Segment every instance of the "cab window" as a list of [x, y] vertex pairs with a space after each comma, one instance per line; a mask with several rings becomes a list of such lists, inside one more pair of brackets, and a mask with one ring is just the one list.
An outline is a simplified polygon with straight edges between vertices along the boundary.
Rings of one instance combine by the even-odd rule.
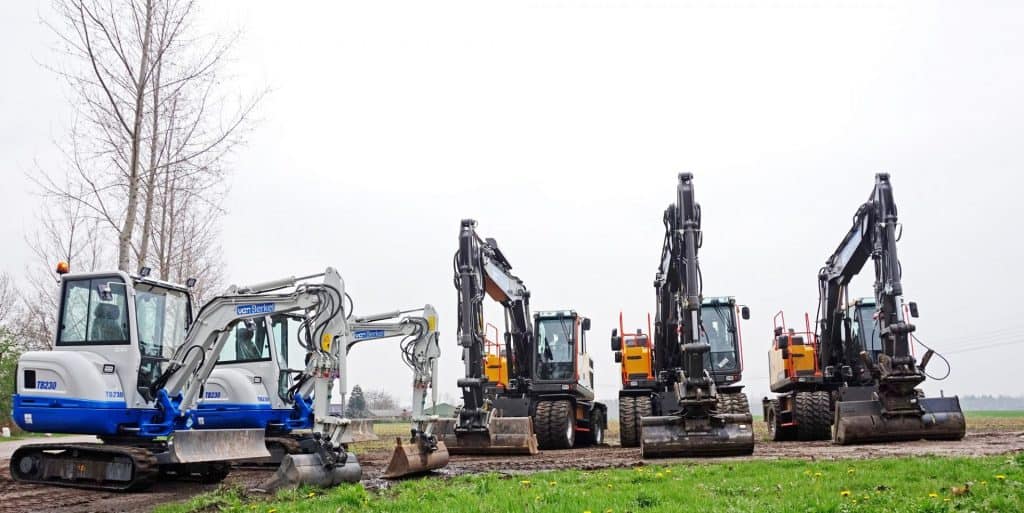
[[57, 345], [109, 345], [129, 343], [129, 326], [127, 308], [127, 294], [125, 284], [118, 276], [65, 281], [60, 326]]
[[218, 363], [232, 363], [262, 361], [269, 361], [271, 357], [270, 342], [265, 318], [256, 318], [236, 322], [229, 329], [229, 334], [227, 340], [221, 350]]

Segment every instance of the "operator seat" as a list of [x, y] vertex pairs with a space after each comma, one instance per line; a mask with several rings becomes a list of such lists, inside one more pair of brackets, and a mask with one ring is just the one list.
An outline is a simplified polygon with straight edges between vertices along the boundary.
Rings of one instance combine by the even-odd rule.
[[90, 337], [90, 341], [123, 341], [127, 339], [124, 328], [120, 321], [121, 309], [117, 304], [109, 303], [98, 303], [94, 309], [94, 317]]

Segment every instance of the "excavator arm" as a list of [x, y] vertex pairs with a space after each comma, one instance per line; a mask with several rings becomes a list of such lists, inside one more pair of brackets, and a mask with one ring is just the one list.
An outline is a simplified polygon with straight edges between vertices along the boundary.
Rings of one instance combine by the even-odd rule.
[[[957, 397], [926, 398], [917, 388], [926, 378], [923, 368], [933, 353], [929, 349], [919, 366], [911, 351], [910, 338], [915, 328], [905, 317], [901, 269], [896, 247], [899, 229], [897, 210], [888, 173], [878, 173], [869, 199], [858, 208], [851, 228], [819, 273], [819, 361], [826, 379], [838, 384], [834, 439], [839, 443], [848, 443], [921, 439], [960, 439], [965, 433], [965, 424]], [[866, 265], [869, 257], [874, 263], [875, 320], [881, 340], [881, 350], [875, 362], [851, 333], [851, 320], [848, 316], [848, 284]], [[910, 304], [910, 311], [916, 315], [916, 305]]]
[[475, 231], [476, 221], [466, 218], [460, 224], [459, 249], [454, 258], [454, 282], [458, 295], [458, 317], [457, 338], [462, 349], [465, 374], [457, 383], [462, 392], [464, 402], [455, 419], [446, 419], [440, 422], [442, 436], [451, 453], [517, 453], [534, 454], [539, 450], [530, 417], [503, 417], [494, 405], [496, 383], [490, 383], [484, 371], [485, 333], [483, 302], [485, 294], [504, 307], [506, 324], [505, 349], [509, 391], [525, 391], [529, 386], [529, 368], [532, 356], [533, 336], [529, 306], [530, 293], [520, 279], [511, 273], [511, 265], [493, 239], [482, 240]]
[[664, 213], [665, 234], [660, 266], [654, 283], [657, 302], [655, 329], [654, 365], [658, 389], [652, 394], [654, 415], [641, 417], [641, 445], [643, 456], [648, 457], [751, 454], [754, 444], [749, 407], [745, 396], [740, 392], [725, 393], [719, 391], [708, 367], [709, 344], [700, 339], [703, 327], [701, 318], [702, 286], [697, 253], [701, 243], [701, 210], [695, 199], [692, 173], [680, 173], [675, 200]]

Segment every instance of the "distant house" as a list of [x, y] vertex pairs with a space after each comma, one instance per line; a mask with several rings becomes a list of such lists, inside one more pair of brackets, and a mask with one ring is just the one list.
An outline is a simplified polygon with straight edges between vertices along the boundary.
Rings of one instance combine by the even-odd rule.
[[440, 403], [435, 406], [437, 407], [431, 407], [424, 410], [427, 415], [436, 415], [440, 417], [453, 417], [455, 413], [456, 407], [448, 403]]

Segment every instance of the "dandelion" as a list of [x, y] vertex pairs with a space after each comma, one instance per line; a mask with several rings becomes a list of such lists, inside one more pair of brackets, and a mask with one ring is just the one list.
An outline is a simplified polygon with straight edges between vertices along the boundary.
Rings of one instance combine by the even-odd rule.
[[944, 502], [951, 502], [952, 499], [950, 498], [943, 498]]
[[267, 513], [276, 513], [277, 511], [276, 507], [271, 509], [269, 509]]
[[849, 497], [851, 494], [852, 493], [848, 490], [842, 490], [839, 494], [843, 497]]
[[314, 492], [310, 492], [307, 496], [308, 498], [312, 498], [316, 496], [316, 493]]
[[668, 473], [672, 473], [672, 470], [671, 469], [667, 469], [663, 472]]
[[554, 486], [558, 483], [555, 481], [550, 481], [548, 484], [551, 486]]
[[607, 487], [608, 489], [612, 489], [613, 487], [613, 485], [612, 484], [608, 484]]
[[927, 495], [931, 498], [937, 498], [938, 496], [938, 494], [934, 492], [932, 492]]
[[814, 477], [822, 477], [823, 474], [820, 472], [815, 472], [814, 475]]
[[1006, 476], [1001, 474], [994, 476], [996, 480], [1005, 480], [1006, 478]]
[[981, 483], [979, 484], [983, 485], [987, 485], [987, 481], [983, 481], [985, 480], [979, 482]]
[[852, 474], [851, 475], [855, 473], [855, 469], [853, 468], [848, 468], [847, 471], [848, 474]]
[[664, 474], [660, 472], [659, 472], [655, 474], [655, 477], [660, 478], [664, 477]]
[[856, 499], [852, 499], [852, 504], [857, 504], [858, 502], [858, 500]]
[[528, 486], [532, 483], [528, 480], [522, 480], [521, 479], [520, 484], [524, 486]]
[[606, 509], [604, 513], [613, 513], [613, 510], [609, 508], [610, 509]]
[[582, 513], [591, 513], [591, 512], [590, 510], [586, 510]]

